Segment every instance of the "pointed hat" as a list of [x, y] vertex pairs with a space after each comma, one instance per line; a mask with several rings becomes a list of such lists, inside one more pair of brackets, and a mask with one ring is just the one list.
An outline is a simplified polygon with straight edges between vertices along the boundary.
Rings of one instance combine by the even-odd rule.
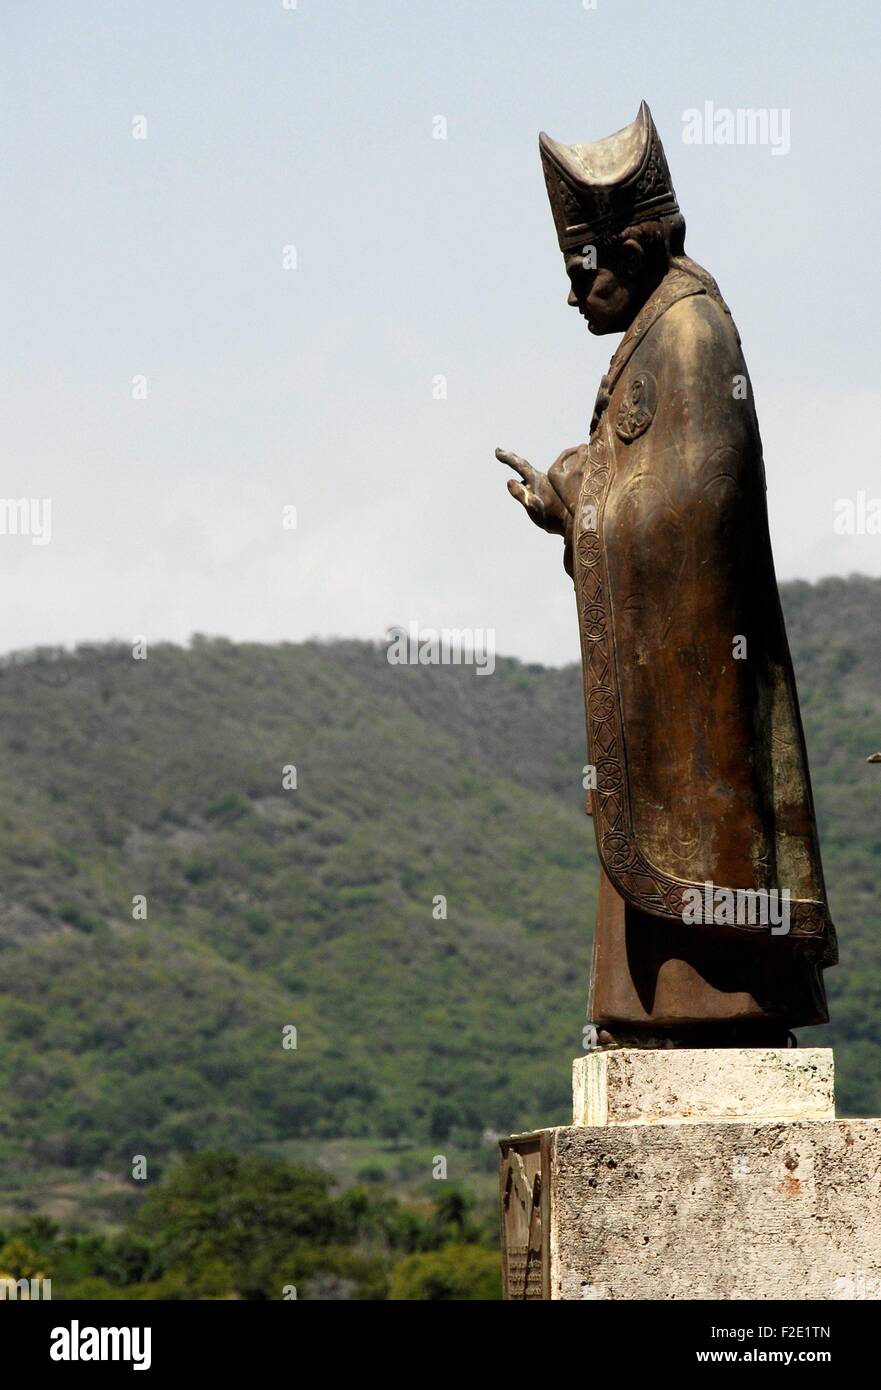
[[587, 243], [612, 235], [631, 225], [679, 212], [661, 140], [646, 102], [642, 101], [636, 120], [618, 132], [591, 144], [562, 145], [543, 132], [539, 136], [541, 160], [560, 247], [564, 252], [581, 248]]

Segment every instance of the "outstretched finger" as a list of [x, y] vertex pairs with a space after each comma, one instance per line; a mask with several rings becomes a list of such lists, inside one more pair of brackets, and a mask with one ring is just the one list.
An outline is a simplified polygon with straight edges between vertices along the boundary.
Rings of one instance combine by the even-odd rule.
[[514, 453], [497, 448], [495, 452], [496, 457], [502, 462], [513, 469], [527, 482], [534, 476], [534, 469], [527, 461]]

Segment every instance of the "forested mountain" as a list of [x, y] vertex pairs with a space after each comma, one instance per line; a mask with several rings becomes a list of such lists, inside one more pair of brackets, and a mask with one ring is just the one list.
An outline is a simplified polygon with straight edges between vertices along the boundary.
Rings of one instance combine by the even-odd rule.
[[[596, 877], [592, 829], [583, 812], [584, 729], [578, 669], [550, 670], [499, 659], [494, 675], [477, 677], [473, 667], [392, 667], [383, 646], [352, 642], [262, 646], [196, 637], [188, 649], [157, 645], [140, 661], [122, 644], [17, 655], [0, 668], [0, 1155], [6, 1192], [98, 1168], [126, 1176], [136, 1153], [160, 1163], [174, 1152], [210, 1147], [242, 1150], [350, 1135], [474, 1150], [485, 1133], [566, 1121], [570, 1059], [581, 1049]], [[828, 975], [834, 1025], [801, 1039], [835, 1044], [842, 1112], [881, 1114], [881, 948], [875, 903], [881, 882], [881, 767], [865, 763], [881, 745], [881, 581], [855, 578], [785, 585], [783, 595], [802, 703], [832, 907], [840, 933], [842, 964]], [[432, 910], [439, 894], [447, 900], [446, 920]], [[297, 786], [283, 786], [292, 765]]]

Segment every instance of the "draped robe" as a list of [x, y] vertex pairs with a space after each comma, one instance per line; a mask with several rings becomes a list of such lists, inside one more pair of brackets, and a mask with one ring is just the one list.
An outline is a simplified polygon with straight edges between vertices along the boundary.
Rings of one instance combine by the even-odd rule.
[[[738, 1036], [828, 1020], [821, 970], [836, 960], [835, 933], [828, 913], [801, 719], [771, 552], [761, 440], [739, 336], [713, 278], [687, 257], [678, 257], [623, 338], [600, 389], [588, 444], [567, 456], [565, 487], [556, 468], [549, 473], [568, 510], [565, 565], [574, 579], [580, 629], [588, 746], [597, 784], [590, 797], [601, 870], [590, 1010], [593, 1022], [621, 1030], [740, 1029]], [[726, 920], [724, 907], [698, 923], [684, 920], [697, 888], [706, 904], [708, 883], [718, 904], [726, 890], [789, 890], [789, 932], [773, 935], [767, 923]]]

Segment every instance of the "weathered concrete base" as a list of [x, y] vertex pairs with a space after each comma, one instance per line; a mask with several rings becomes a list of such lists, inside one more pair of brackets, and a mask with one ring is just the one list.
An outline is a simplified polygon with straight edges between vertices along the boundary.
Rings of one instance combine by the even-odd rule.
[[573, 1068], [575, 1124], [502, 1141], [501, 1183], [504, 1269], [508, 1298], [651, 1300], [790, 1300], [881, 1299], [881, 1119], [834, 1119], [831, 1054], [828, 1050], [670, 1050], [647, 1052], [628, 1050], [596, 1053], [577, 1059]]
[[550, 1132], [550, 1295], [552, 1299], [742, 1299], [823, 1300], [860, 1297], [881, 1298], [881, 1119], [811, 1122], [720, 1123], [558, 1128]]
[[767, 1049], [753, 1048], [658, 1050], [626, 1048], [588, 1053], [573, 1062], [573, 1123], [577, 1125], [635, 1124], [760, 1119], [834, 1119], [834, 1073], [832, 1049]]

